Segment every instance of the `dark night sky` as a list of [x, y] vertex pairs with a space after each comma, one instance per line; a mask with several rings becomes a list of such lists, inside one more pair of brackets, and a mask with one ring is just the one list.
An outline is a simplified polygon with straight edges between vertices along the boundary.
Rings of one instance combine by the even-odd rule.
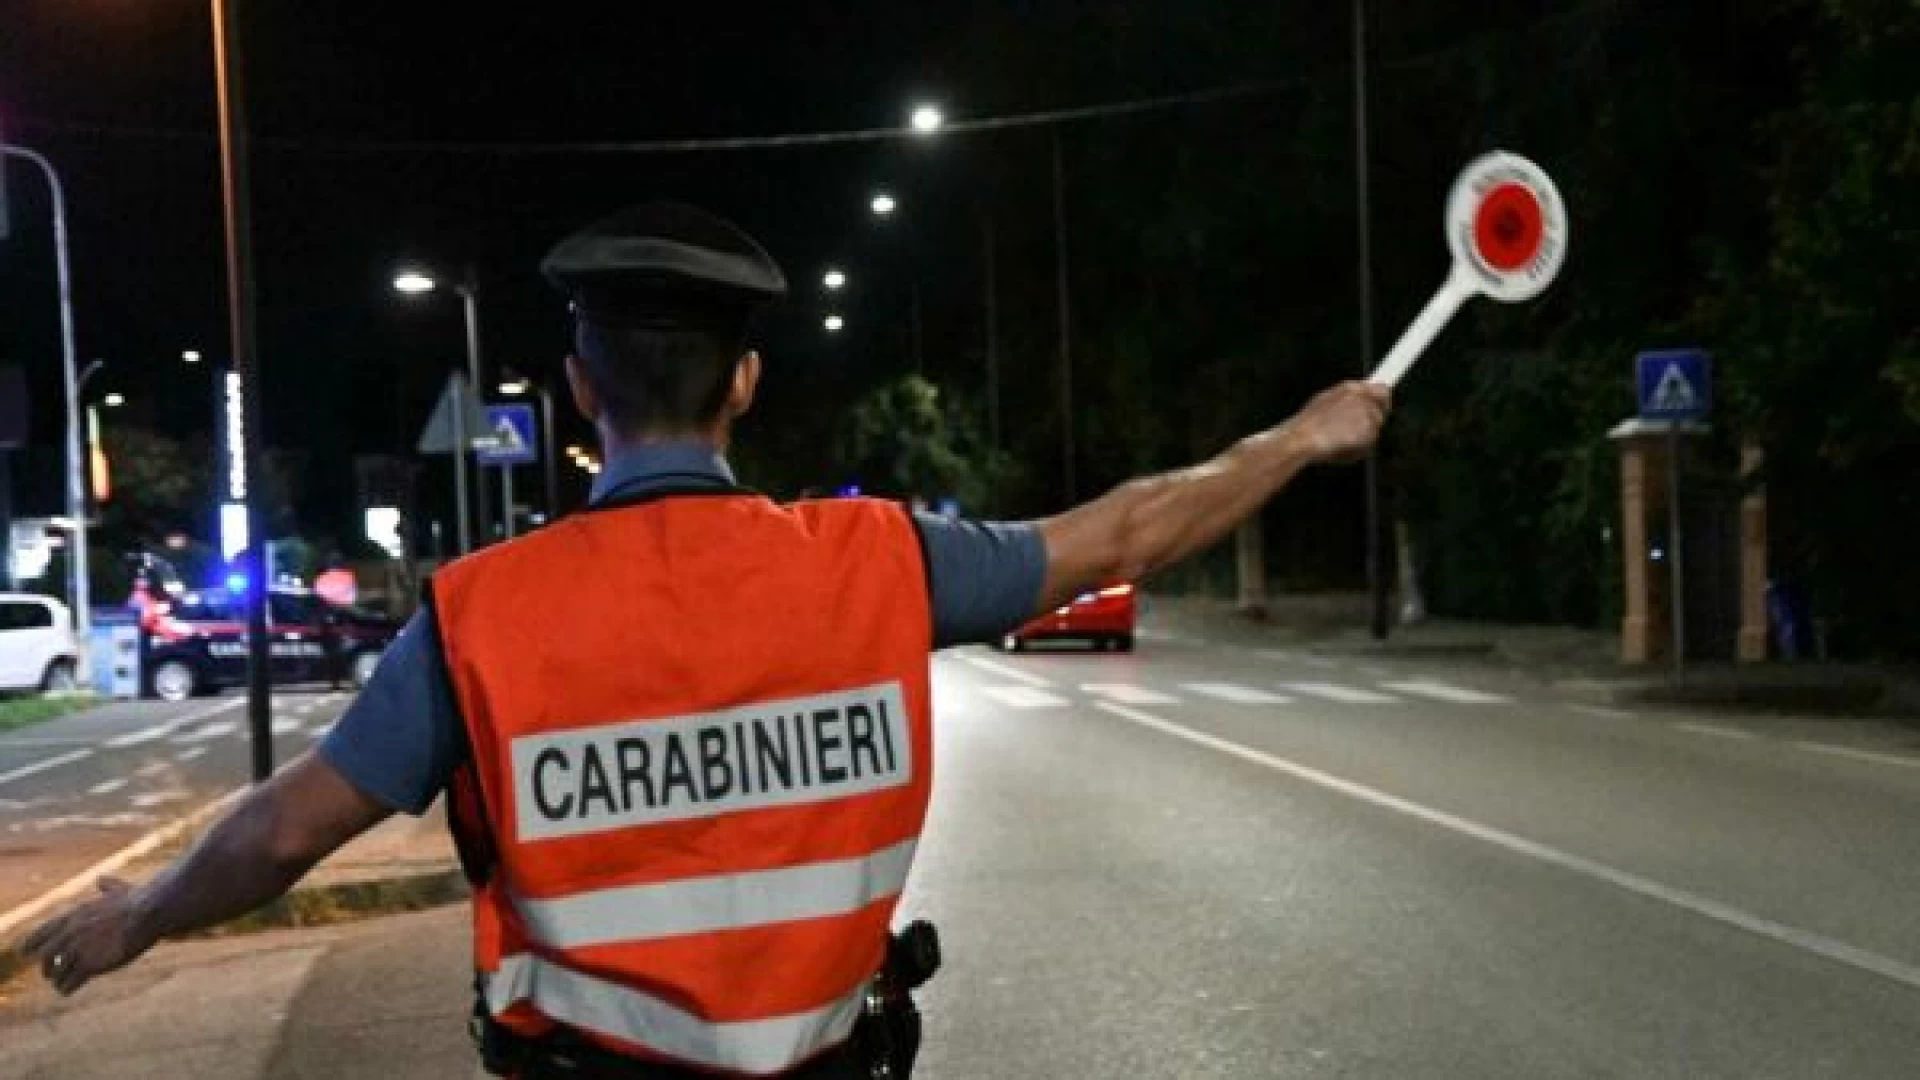
[[[934, 206], [912, 235], [929, 294], [930, 334], [946, 344], [977, 333], [974, 240], [950, 226], [980, 154], [1002, 152], [1032, 158], [1034, 188], [1044, 194], [1044, 158], [1030, 133], [912, 145], [901, 143], [683, 156], [522, 156], [343, 149], [334, 140], [507, 141], [624, 140], [865, 128], [900, 123], [907, 103], [929, 95], [973, 116], [1185, 88], [1177, 85], [1088, 85], [1070, 101], [1005, 101], [986, 72], [954, 71], [943, 58], [967, 31], [971, 5], [693, 5], [251, 4], [245, 20], [265, 425], [269, 444], [313, 451], [308, 498], [345, 509], [351, 453], [401, 450], [410, 444], [443, 375], [463, 356], [458, 306], [450, 296], [406, 304], [386, 291], [392, 267], [405, 258], [479, 266], [487, 360], [551, 374], [565, 345], [562, 309], [534, 272], [540, 253], [563, 232], [621, 203], [668, 194], [735, 216], [784, 262], [797, 296], [766, 330], [775, 362], [761, 423], [806, 423], [809, 403], [871, 375], [859, 336], [831, 345], [817, 332], [819, 268], [842, 258], [867, 287], [848, 315], [864, 327], [893, 325], [906, 238], [877, 235], [864, 206], [870, 187], [885, 181]], [[183, 347], [220, 357], [226, 339], [212, 53], [207, 5], [197, 0], [0, 0], [0, 131], [49, 154], [65, 174], [72, 221], [80, 357], [109, 361], [94, 391], [124, 390], [130, 418], [181, 434], [206, 428], [209, 371], [178, 362]], [[29, 368], [38, 444], [59, 440], [55, 312], [40, 184], [16, 166], [10, 171], [15, 237], [0, 249], [0, 358]], [[963, 245], [958, 257], [929, 257], [947, 243]]]

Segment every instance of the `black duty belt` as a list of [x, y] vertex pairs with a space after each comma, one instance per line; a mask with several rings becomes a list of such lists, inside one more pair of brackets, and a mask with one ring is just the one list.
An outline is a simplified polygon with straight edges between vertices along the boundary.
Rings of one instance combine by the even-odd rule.
[[[883, 968], [869, 984], [864, 1005], [848, 1041], [781, 1075], [782, 1080], [907, 1080], [921, 1042], [921, 1018], [910, 993], [931, 978], [942, 963], [937, 931], [930, 922], [917, 921], [890, 939]], [[482, 998], [476, 1001], [472, 1033], [487, 1070], [495, 1075], [523, 1080], [711, 1080], [714, 1074], [689, 1067], [632, 1058], [597, 1046], [565, 1027], [537, 1039], [526, 1039], [495, 1022]]]

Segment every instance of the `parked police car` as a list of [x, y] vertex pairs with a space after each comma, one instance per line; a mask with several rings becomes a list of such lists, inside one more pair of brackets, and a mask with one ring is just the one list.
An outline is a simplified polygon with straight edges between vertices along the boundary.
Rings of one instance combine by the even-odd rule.
[[[146, 689], [154, 696], [171, 701], [246, 682], [247, 661], [245, 598], [220, 590], [189, 592], [154, 604], [144, 619]], [[272, 682], [276, 685], [317, 683], [365, 685], [401, 624], [372, 612], [331, 605], [310, 594], [278, 591], [269, 594], [269, 642]]]

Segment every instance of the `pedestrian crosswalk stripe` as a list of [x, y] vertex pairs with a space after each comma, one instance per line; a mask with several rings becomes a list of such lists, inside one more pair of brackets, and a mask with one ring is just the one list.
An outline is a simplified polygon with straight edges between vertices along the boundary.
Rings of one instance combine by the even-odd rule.
[[1182, 683], [1182, 688], [1192, 693], [1215, 698], [1235, 704], [1250, 705], [1277, 705], [1292, 702], [1291, 698], [1265, 690], [1231, 683], [1210, 682]]
[[1137, 705], [1166, 705], [1179, 703], [1177, 698], [1149, 688], [1127, 683], [1085, 683], [1080, 688], [1083, 692], [1124, 704]]
[[1301, 694], [1345, 704], [1391, 704], [1399, 702], [1398, 698], [1372, 690], [1335, 683], [1319, 682], [1290, 682], [1278, 684], [1284, 688]]
[[272, 718], [271, 727], [274, 734], [287, 734], [301, 729], [304, 725], [303, 721], [291, 717], [280, 716]]
[[1511, 703], [1512, 699], [1507, 696], [1456, 686], [1435, 680], [1424, 679], [1382, 683], [1385, 689], [1407, 694], [1460, 704], [1486, 705]]
[[1011, 665], [997, 662], [973, 655], [961, 654], [957, 658], [979, 669], [1033, 686], [1047, 687], [1052, 685], [1049, 680]]
[[1007, 685], [990, 685], [982, 688], [983, 692], [1002, 704], [1012, 707], [1025, 709], [1059, 707], [1067, 705], [1069, 700], [1037, 687], [1020, 684]]

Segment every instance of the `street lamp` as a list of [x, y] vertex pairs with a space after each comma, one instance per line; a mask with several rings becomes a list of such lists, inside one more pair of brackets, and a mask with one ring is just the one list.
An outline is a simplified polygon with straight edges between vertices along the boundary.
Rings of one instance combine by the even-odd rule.
[[[466, 332], [468, 384], [477, 395], [483, 387], [476, 280], [470, 268], [463, 278], [445, 283], [462, 298]], [[471, 515], [467, 506], [467, 487], [468, 447], [458, 445], [455, 449], [455, 463], [459, 546], [462, 555], [472, 550]], [[404, 296], [423, 296], [439, 289], [443, 282], [428, 270], [418, 267], [402, 267], [392, 278], [392, 288]], [[487, 485], [483, 468], [474, 477], [474, 494], [479, 506], [479, 516], [484, 523], [487, 517]]]
[[894, 197], [888, 193], [883, 191], [875, 194], [870, 201], [870, 209], [875, 216], [885, 218], [893, 214], [897, 208], [897, 203]]
[[937, 132], [944, 126], [944, 116], [939, 108], [930, 104], [923, 104], [913, 110], [910, 119], [911, 128], [917, 135], [926, 136]]
[[839, 269], [828, 269], [823, 276], [823, 287], [829, 291], [839, 291], [847, 286], [847, 275]]
[[827, 333], [839, 333], [844, 327], [844, 318], [838, 314], [827, 314], [823, 320], [823, 327]]
[[557, 519], [557, 464], [554, 452], [556, 434], [553, 398], [550, 387], [544, 382], [537, 383], [510, 368], [504, 368], [496, 390], [505, 397], [520, 397], [532, 391], [537, 392], [541, 405], [542, 468], [545, 488], [546, 518], [549, 523]]
[[189, 349], [182, 351], [181, 356], [182, 361], [189, 364], [196, 364], [202, 361], [202, 354], [196, 350]]

